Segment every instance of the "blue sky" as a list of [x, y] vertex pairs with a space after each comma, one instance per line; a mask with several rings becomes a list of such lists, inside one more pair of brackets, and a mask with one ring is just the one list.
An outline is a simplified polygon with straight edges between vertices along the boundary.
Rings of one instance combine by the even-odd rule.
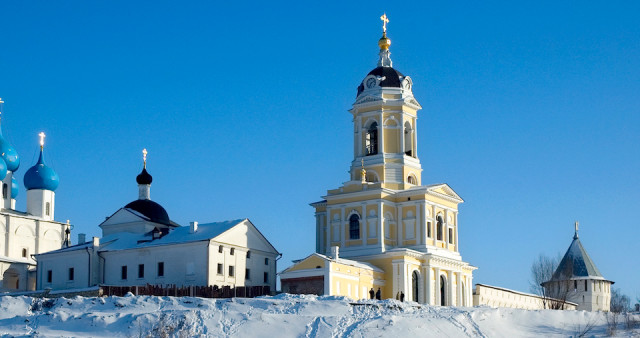
[[[313, 209], [307, 205], [347, 180], [352, 153], [352, 122], [348, 112], [361, 79], [376, 65], [381, 27], [379, 17], [386, 10], [394, 67], [414, 79], [414, 94], [423, 107], [418, 120], [418, 148], [425, 184], [446, 182], [466, 200], [460, 207], [460, 240], [463, 259], [478, 267], [473, 281], [527, 291], [531, 262], [541, 253], [553, 256], [564, 253], [570, 244], [575, 220], [581, 221], [581, 241], [603, 274], [632, 298], [640, 295], [640, 270], [637, 261], [640, 222], [635, 212], [640, 209], [640, 28], [637, 24], [640, 6], [637, 2], [544, 2], [517, 5], [511, 2], [453, 3], [415, 2], [395, 6], [382, 2], [256, 2], [56, 2], [1, 2], [0, 7], [0, 95], [5, 101], [1, 128], [22, 157], [18, 180], [37, 159], [38, 131], [46, 132], [46, 160], [60, 175], [55, 218], [71, 220], [77, 232], [99, 237], [99, 222], [138, 196], [135, 177], [141, 169], [141, 148], [149, 149], [148, 169], [154, 178], [150, 197], [164, 206], [173, 220], [185, 226], [190, 221], [207, 222], [248, 217], [284, 255], [278, 269], [312, 252], [315, 242]], [[26, 209], [24, 187], [18, 199], [18, 209]]]

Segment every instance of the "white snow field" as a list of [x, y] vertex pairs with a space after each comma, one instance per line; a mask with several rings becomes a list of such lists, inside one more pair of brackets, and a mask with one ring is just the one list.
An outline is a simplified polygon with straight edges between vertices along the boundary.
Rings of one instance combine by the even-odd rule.
[[[422, 306], [415, 303], [401, 303], [395, 300], [377, 301], [373, 300], [355, 301], [341, 297], [297, 295], [282, 294], [274, 297], [215, 299], [139, 296], [88, 298], [81, 297], [49, 299], [33, 298], [25, 296], [0, 296], [0, 332], [1, 336], [76, 337], [199, 337], [394, 337], [398, 338], [419, 337], [561, 337], [578, 336], [587, 327], [592, 326], [586, 337], [607, 335], [606, 314], [593, 312], [544, 310], [534, 311], [486, 307], [464, 308]], [[627, 330], [622, 319], [615, 334], [620, 337], [640, 336], [640, 329]]]

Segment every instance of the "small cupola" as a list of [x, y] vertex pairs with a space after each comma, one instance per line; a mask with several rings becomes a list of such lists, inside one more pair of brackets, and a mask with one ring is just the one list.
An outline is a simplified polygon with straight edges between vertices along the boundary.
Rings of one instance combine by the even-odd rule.
[[45, 135], [42, 131], [39, 135], [40, 137], [40, 152], [38, 162], [25, 173], [24, 180], [24, 184], [27, 190], [34, 190], [39, 189], [44, 190], [55, 191], [59, 184], [59, 178], [56, 172], [50, 167], [46, 165], [43, 152], [44, 140]]
[[139, 190], [139, 200], [150, 200], [150, 186], [152, 182], [152, 176], [147, 172], [146, 167], [147, 154], [148, 154], [147, 150], [143, 148], [142, 154], [143, 152], [143, 168], [140, 174], [135, 178], [138, 184]]

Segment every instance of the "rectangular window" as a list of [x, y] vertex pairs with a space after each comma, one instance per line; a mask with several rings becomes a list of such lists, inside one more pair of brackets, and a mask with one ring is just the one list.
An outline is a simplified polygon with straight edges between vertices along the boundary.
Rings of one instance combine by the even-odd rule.
[[574, 291], [577, 291], [577, 286], [578, 288], [577, 284], [577, 280], [574, 280]]
[[585, 280], [584, 291], [587, 291], [587, 280]]
[[48, 270], [47, 273], [47, 283], [52, 283], [52, 270]]
[[269, 264], [269, 258], [265, 258], [264, 260], [264, 264], [267, 265]]
[[235, 250], [233, 249], [235, 248], [230, 248], [230, 255], [234, 255]]
[[431, 222], [427, 222], [427, 236], [430, 238], [432, 238], [432, 233]]
[[138, 267], [138, 278], [144, 278], [144, 264], [139, 264]]
[[68, 273], [68, 277], [69, 281], [73, 281], [74, 279], [74, 268], [69, 268]]
[[245, 271], [245, 279], [249, 280], [250, 278], [250, 269], [247, 268]]
[[264, 279], [264, 283], [268, 283], [269, 277], [269, 276], [268, 272], [264, 272], [264, 277], [263, 275]]
[[251, 252], [249, 251], [247, 251], [246, 258], [249, 259], [250, 259], [251, 255]]
[[160, 277], [164, 277], [164, 262], [158, 262], [157, 267], [157, 276]]
[[222, 275], [223, 273], [223, 264], [218, 263], [217, 266], [217, 273], [218, 275]]
[[127, 266], [122, 266], [121, 269], [121, 278], [122, 280], [126, 280], [127, 278]]
[[234, 270], [234, 266], [231, 266], [231, 264], [228, 268], [228, 273], [229, 277], [234, 277], [235, 272]]
[[46, 202], [45, 208], [46, 208], [45, 214], [48, 216], [50, 215], [50, 202]]
[[451, 228], [449, 228], [449, 233], [448, 231], [449, 239], [449, 243], [452, 244], [453, 244], [454, 240], [453, 235], [453, 229]]
[[221, 253], [223, 252], [223, 247], [224, 246], [220, 245], [218, 250], [220, 254]]

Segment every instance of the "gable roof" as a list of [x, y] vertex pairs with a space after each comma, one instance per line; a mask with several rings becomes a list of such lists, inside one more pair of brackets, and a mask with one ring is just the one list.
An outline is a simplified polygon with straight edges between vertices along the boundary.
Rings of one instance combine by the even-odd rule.
[[359, 268], [370, 269], [377, 272], [385, 272], [374, 265], [369, 263], [352, 260], [341, 258], [335, 259], [325, 255], [317, 253], [313, 253], [308, 256], [302, 259], [297, 260], [293, 260], [293, 265], [285, 269], [280, 273], [284, 273], [294, 267], [298, 264], [311, 258], [312, 257], [318, 257], [326, 261], [333, 262], [340, 264], [348, 265]]
[[585, 277], [597, 279], [604, 279], [602, 275], [593, 262], [582, 245], [576, 233], [571, 244], [554, 273], [551, 280], [565, 280], [575, 278], [585, 278]]

